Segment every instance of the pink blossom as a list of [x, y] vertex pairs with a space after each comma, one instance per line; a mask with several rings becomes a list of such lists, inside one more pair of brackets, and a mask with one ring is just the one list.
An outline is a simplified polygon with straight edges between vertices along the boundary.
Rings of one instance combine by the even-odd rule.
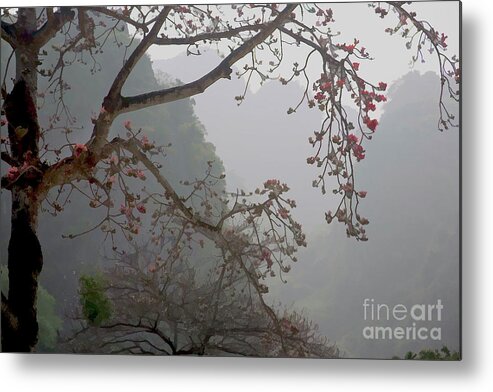
[[125, 204], [121, 204], [120, 209], [120, 213], [121, 213], [127, 216], [127, 217], [131, 215], [132, 209], [131, 207], [127, 207]]
[[276, 179], [270, 179], [264, 182], [264, 187], [268, 188], [280, 185], [280, 181]]
[[443, 33], [441, 34], [440, 43], [443, 48], [446, 48], [448, 46], [446, 42], [446, 39], [449, 37], [447, 36]]
[[380, 82], [379, 84], [379, 88], [381, 91], [385, 91], [387, 87], [387, 84], [383, 82]]
[[354, 156], [356, 157], [358, 161], [359, 161], [365, 158], [364, 150], [362, 146], [359, 144], [355, 144], [352, 148]]
[[130, 120], [125, 120], [123, 124], [125, 128], [129, 131], [132, 129], [132, 124]]
[[270, 268], [271, 267], [273, 263], [271, 257], [271, 251], [268, 249], [263, 249], [261, 255], [261, 261], [266, 261], [268, 268]]
[[17, 167], [10, 167], [8, 170], [7, 174], [7, 178], [11, 181], [13, 181], [17, 179], [20, 173], [19, 168]]
[[282, 219], [287, 219], [289, 216], [289, 212], [288, 210], [284, 208], [280, 208], [279, 211], [279, 213]]
[[347, 184], [342, 184], [340, 188], [346, 192], [352, 192], [353, 190], [353, 185], [349, 182], [345, 183]]
[[352, 66], [356, 72], [357, 71], [359, 70], [360, 63], [356, 62], [354, 62], [353, 61]]
[[143, 135], [141, 139], [141, 140], [143, 147], [144, 150], [149, 150], [154, 147], [147, 136], [148, 135]]
[[144, 180], [146, 179], [145, 173], [141, 170], [137, 170], [135, 174], [139, 179]]

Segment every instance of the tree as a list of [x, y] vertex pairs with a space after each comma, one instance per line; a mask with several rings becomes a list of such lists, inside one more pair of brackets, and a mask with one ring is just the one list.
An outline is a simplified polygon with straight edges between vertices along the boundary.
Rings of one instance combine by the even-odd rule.
[[[67, 351], [95, 353], [120, 353], [162, 355], [223, 355], [274, 357], [278, 356], [332, 358], [340, 356], [338, 349], [316, 331], [318, 327], [297, 311], [278, 311], [266, 304], [262, 297], [252, 293], [255, 289], [250, 280], [255, 271], [251, 269], [245, 273], [242, 265], [231, 258], [224, 263], [219, 256], [217, 262], [194, 263], [189, 257], [190, 237], [181, 236], [179, 245], [173, 244], [154, 246], [136, 248], [134, 252], [124, 255], [107, 273], [93, 277], [82, 276], [81, 284], [82, 315], [79, 315], [80, 327], [66, 342]], [[256, 245], [244, 243], [244, 247], [250, 248]], [[246, 249], [241, 252], [243, 257], [248, 253]], [[170, 248], [163, 252], [162, 246]], [[169, 256], [163, 260], [162, 254]]]
[[[183, 236], [193, 242], [208, 241], [221, 250], [223, 267], [242, 275], [262, 306], [267, 286], [261, 282], [267, 275], [288, 272], [297, 247], [305, 245], [305, 236], [290, 212], [297, 204], [285, 196], [289, 186], [276, 179], [267, 180], [256, 192], [219, 195], [212, 187], [224, 176], [215, 176], [210, 162], [204, 178], [183, 182], [191, 191], [186, 194], [176, 190], [162, 173], [154, 157], [165, 153], [164, 146], [157, 146], [128, 120], [124, 121], [125, 135], [111, 138], [110, 126], [122, 115], [156, 105], [161, 105], [202, 93], [219, 80], [232, 78], [232, 66], [245, 57], [249, 59], [239, 74], [251, 81], [255, 75], [262, 81], [277, 77], [283, 85], [299, 78], [306, 88], [298, 104], [288, 110], [291, 114], [303, 103], [324, 112], [325, 119], [309, 141], [315, 152], [306, 162], [317, 166], [320, 172], [313, 185], [325, 193], [329, 185], [340, 199], [337, 211], [324, 213], [328, 224], [335, 218], [346, 226], [347, 235], [363, 241], [367, 240], [365, 228], [369, 221], [359, 213], [359, 205], [367, 192], [356, 187], [354, 165], [365, 158], [364, 144], [376, 130], [379, 122], [372, 116], [377, 104], [385, 101], [386, 83], [367, 81], [360, 72], [363, 62], [372, 60], [370, 55], [357, 39], [349, 43], [338, 43], [330, 28], [333, 18], [332, 10], [321, 5], [295, 4], [261, 4], [220, 6], [80, 7], [2, 9], [2, 38], [13, 50], [16, 76], [9, 94], [5, 79], [2, 86], [3, 110], [9, 137], [3, 142], [2, 160], [10, 166], [2, 181], [2, 189], [11, 192], [12, 202], [8, 264], [9, 284], [8, 296], [2, 293], [2, 345], [4, 351], [32, 351], [37, 341], [36, 299], [39, 275], [43, 264], [42, 248], [37, 236], [37, 219], [43, 203], [58, 212], [64, 207], [59, 202], [50, 200], [50, 194], [60, 195], [64, 189], [77, 189], [80, 182], [86, 182], [90, 207], [104, 210], [104, 216], [98, 226], [110, 240], [120, 234], [130, 242], [139, 235], [142, 222], [148, 218], [156, 241], [166, 237], [175, 245], [162, 248], [170, 256], [180, 251]], [[129, 25], [135, 31], [122, 65], [105, 97], [90, 97], [102, 100], [100, 112], [94, 115], [91, 137], [84, 143], [74, 143], [68, 130], [65, 143], [54, 147], [44, 141], [48, 130], [60, 127], [69, 130], [75, 122], [70, 110], [64, 103], [64, 92], [71, 87], [64, 79], [64, 69], [76, 61], [85, 63], [90, 58], [97, 72], [97, 54], [110, 44], [122, 45], [117, 32]], [[219, 42], [225, 51], [223, 60], [203, 76], [191, 82], [130, 96], [124, 95], [124, 86], [138, 62], [152, 45], [185, 45], [190, 54], [199, 55], [202, 48]], [[396, 16], [396, 28], [386, 29], [389, 34], [400, 34], [415, 51], [414, 61], [423, 58], [426, 47], [437, 55], [442, 83], [441, 98], [446, 94], [458, 101], [460, 74], [458, 58], [446, 56], [446, 38], [399, 1], [371, 5], [379, 17]], [[275, 74], [284, 60], [284, 45], [298, 47], [303, 59], [294, 63], [290, 74], [279, 77]], [[49, 124], [41, 126], [38, 119], [38, 101], [47, 95], [58, 102], [56, 112], [51, 114]], [[42, 62], [47, 48], [60, 35], [64, 43], [51, 46], [60, 55], [53, 67]], [[161, 188], [160, 192], [135, 191], [138, 181], [151, 177]], [[440, 130], [454, 125], [454, 119], [440, 98]], [[271, 328], [282, 342], [282, 324], [278, 315], [266, 306]], [[354, 123], [349, 120], [345, 110], [347, 103], [358, 108], [358, 117]], [[49, 78], [51, 90], [38, 92], [38, 78]], [[315, 77], [308, 72], [308, 65], [314, 60], [320, 64], [320, 73]], [[243, 94], [236, 97], [240, 104], [245, 98]], [[290, 350], [281, 344], [284, 355]], [[334, 186], [327, 181], [332, 175]]]

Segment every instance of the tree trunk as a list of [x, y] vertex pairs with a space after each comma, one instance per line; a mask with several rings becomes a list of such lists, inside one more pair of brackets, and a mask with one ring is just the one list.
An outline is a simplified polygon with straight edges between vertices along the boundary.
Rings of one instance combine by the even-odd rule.
[[[20, 352], [32, 351], [37, 342], [38, 328], [36, 313], [38, 278], [43, 263], [41, 247], [36, 234], [38, 212], [39, 208], [38, 187], [42, 179], [38, 154], [39, 129], [35, 104], [28, 86], [24, 80], [20, 80], [15, 85], [11, 93], [7, 96], [4, 106], [7, 119], [12, 158], [18, 163], [19, 174], [11, 178], [11, 182], [7, 187], [11, 192], [12, 201], [11, 208], [11, 236], [8, 249], [9, 290], [7, 299], [2, 295], [2, 350]], [[19, 129], [27, 130], [19, 132]]]
[[12, 91], [5, 99], [4, 108], [7, 120], [11, 154], [19, 174], [9, 178], [10, 182], [7, 187], [11, 192], [12, 199], [11, 220], [11, 234], [8, 250], [8, 270], [9, 282], [8, 299], [2, 293], [2, 352], [31, 352], [35, 347], [38, 339], [37, 300], [38, 278], [42, 268], [43, 260], [41, 247], [36, 233], [40, 200], [38, 200], [38, 187], [42, 179], [42, 167], [39, 160], [39, 144], [40, 131], [38, 122], [36, 105], [38, 49], [28, 44], [36, 27], [36, 13], [34, 8], [19, 9], [19, 28], [18, 35], [23, 41], [16, 50], [16, 82]]
[[2, 302], [6, 301], [6, 305], [2, 304], [2, 352], [28, 352], [33, 350], [36, 345], [38, 338], [37, 310], [36, 305], [37, 300], [38, 278], [43, 262], [41, 247], [36, 234], [36, 226], [38, 206], [36, 201], [32, 200], [28, 190], [20, 189], [12, 189], [12, 203], [11, 236], [8, 248], [8, 256], [9, 284], [8, 299], [2, 298]]

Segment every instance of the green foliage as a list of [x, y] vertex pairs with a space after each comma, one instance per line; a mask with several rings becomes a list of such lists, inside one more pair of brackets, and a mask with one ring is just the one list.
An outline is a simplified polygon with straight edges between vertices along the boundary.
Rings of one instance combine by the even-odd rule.
[[90, 324], [98, 326], [106, 320], [110, 318], [111, 314], [111, 304], [105, 293], [105, 278], [100, 274], [91, 276], [86, 275], [82, 275], [79, 281], [80, 285], [80, 301], [82, 306], [83, 314], [86, 319]]
[[404, 358], [406, 360], [420, 360], [443, 361], [457, 361], [461, 359], [460, 353], [456, 351], [451, 352], [445, 345], [440, 350], [436, 349], [435, 350], [431, 349], [425, 349], [420, 351], [419, 353], [407, 352]]
[[[41, 352], [48, 352], [53, 350], [56, 345], [58, 332], [62, 326], [62, 319], [55, 313], [56, 300], [46, 289], [41, 286], [38, 287], [37, 310], [37, 316], [39, 328], [39, 337], [36, 351]], [[0, 269], [0, 286], [3, 293], [8, 293], [8, 269], [3, 265]]]
[[38, 296], [37, 305], [38, 315], [39, 335], [39, 339], [37, 347], [37, 351], [52, 351], [56, 345], [58, 332], [62, 326], [62, 321], [55, 311], [56, 301], [54, 297], [48, 293], [46, 289], [40, 286], [38, 289]]

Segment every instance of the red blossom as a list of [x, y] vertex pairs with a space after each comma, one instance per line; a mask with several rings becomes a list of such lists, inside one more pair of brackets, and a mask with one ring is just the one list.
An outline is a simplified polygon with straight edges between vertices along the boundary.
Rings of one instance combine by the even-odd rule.
[[314, 97], [316, 100], [321, 101], [326, 99], [325, 93], [324, 95], [322, 92], [318, 92]]
[[340, 46], [342, 50], [343, 50], [351, 54], [353, 53], [356, 46], [354, 44], [348, 45], [344, 44]]
[[359, 144], [354, 144], [352, 148], [354, 156], [356, 157], [358, 161], [359, 161], [365, 158], [364, 150], [362, 146]]
[[379, 82], [379, 86], [378, 84], [380, 90], [383, 91], [385, 91], [387, 88], [387, 84], [383, 82]]
[[368, 121], [367, 126], [370, 130], [375, 131], [375, 130], [378, 125], [378, 121], [377, 119], [373, 119]]
[[75, 144], [73, 152], [73, 154], [75, 157], [79, 157], [82, 153], [87, 152], [87, 148], [86, 145], [82, 144]]
[[138, 204], [136, 207], [139, 212], [143, 214], [147, 213], [146, 212], [146, 207], [142, 204]]
[[353, 134], [349, 134], [347, 137], [348, 142], [354, 143], [358, 143], [359, 140], [357, 136]]
[[354, 62], [353, 61], [352, 66], [356, 72], [357, 71], [359, 70], [360, 63]]
[[365, 111], [367, 112], [370, 111], [374, 111], [376, 110], [376, 106], [375, 104], [371, 102], [367, 102], [366, 105]]
[[7, 174], [7, 178], [11, 181], [13, 181], [17, 179], [19, 177], [20, 173], [19, 168], [17, 167], [10, 167], [8, 170]]
[[332, 87], [332, 83], [330, 82], [326, 82], [320, 85], [320, 89], [323, 91], [327, 91], [331, 89]]

